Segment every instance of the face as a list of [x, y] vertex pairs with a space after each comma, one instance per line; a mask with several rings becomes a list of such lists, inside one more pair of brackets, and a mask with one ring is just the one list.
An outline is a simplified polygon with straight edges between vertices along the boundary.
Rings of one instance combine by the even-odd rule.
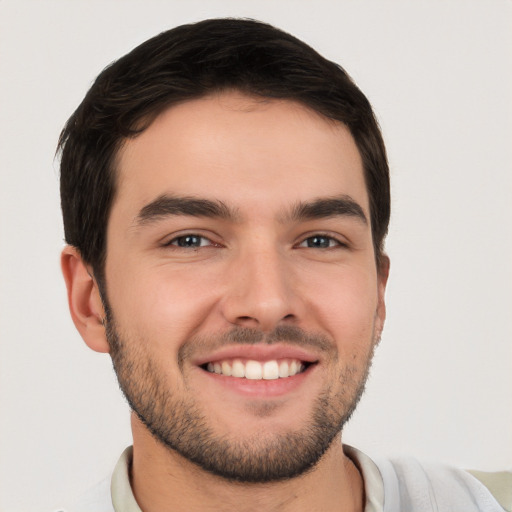
[[124, 145], [118, 157], [118, 189], [107, 228], [106, 297], [108, 304], [108, 334], [112, 356], [122, 389], [141, 422], [167, 447], [215, 474], [239, 481], [268, 481], [290, 478], [314, 466], [334, 440], [362, 394], [372, 354], [383, 324], [385, 277], [377, 272], [372, 241], [368, 201], [360, 156], [348, 130], [293, 102], [257, 99], [230, 92], [183, 103], [162, 113], [147, 130]]

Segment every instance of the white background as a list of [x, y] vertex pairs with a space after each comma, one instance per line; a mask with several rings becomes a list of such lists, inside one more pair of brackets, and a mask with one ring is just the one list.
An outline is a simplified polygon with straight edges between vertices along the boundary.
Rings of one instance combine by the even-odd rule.
[[392, 171], [394, 207], [388, 245], [392, 266], [388, 295], [388, 320], [365, 397], [345, 434], [345, 441], [376, 455], [404, 454], [487, 470], [511, 466], [512, 448], [512, 218], [510, 205], [512, 197], [512, 2], [503, 0], [443, 2], [297, 1], [19, 1], [0, 1], [0, 511], [25, 512], [51, 510], [62, 499], [78, 494], [108, 473], [130, 438], [128, 409], [117, 388], [108, 357], [87, 350], [70, 322], [58, 263], [63, 241], [58, 192], [58, 163], [52, 160], [59, 132], [97, 74], [107, 64], [153, 34], [182, 23], [217, 16], [245, 16], [266, 20], [294, 34], [346, 68], [375, 106], [386, 139]]

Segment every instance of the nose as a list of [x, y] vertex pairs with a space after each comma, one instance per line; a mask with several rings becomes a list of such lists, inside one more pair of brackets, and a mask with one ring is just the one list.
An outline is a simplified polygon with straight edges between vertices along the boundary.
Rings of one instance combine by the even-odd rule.
[[260, 248], [240, 255], [230, 266], [228, 291], [225, 295], [222, 302], [222, 311], [226, 320], [233, 325], [257, 329], [267, 332], [271, 331], [280, 324], [287, 323], [292, 324], [297, 323], [301, 315], [301, 302], [297, 292], [290, 261], [275, 248]]

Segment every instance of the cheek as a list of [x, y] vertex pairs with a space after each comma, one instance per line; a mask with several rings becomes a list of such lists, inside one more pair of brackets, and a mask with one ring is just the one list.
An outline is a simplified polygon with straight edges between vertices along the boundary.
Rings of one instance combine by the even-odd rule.
[[206, 280], [193, 273], [170, 272], [164, 266], [147, 272], [129, 273], [126, 268], [117, 274], [112, 272], [109, 298], [118, 325], [125, 331], [140, 339], [148, 339], [155, 346], [181, 343], [203, 324], [214, 301], [212, 297], [213, 286], [204, 286]]
[[315, 286], [311, 285], [309, 295], [309, 308], [321, 323], [320, 327], [331, 335], [337, 342], [340, 357], [346, 356], [360, 352], [366, 354], [373, 341], [374, 335], [375, 316], [377, 307], [377, 287], [374, 275], [364, 270], [358, 272], [351, 268], [351, 272], [339, 272], [323, 280], [317, 280]]

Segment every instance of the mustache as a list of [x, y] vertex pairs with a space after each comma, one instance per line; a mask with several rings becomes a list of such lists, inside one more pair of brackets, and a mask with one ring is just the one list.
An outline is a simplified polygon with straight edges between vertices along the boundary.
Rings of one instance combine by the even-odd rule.
[[238, 344], [244, 345], [265, 344], [270, 345], [278, 343], [285, 343], [329, 354], [333, 357], [336, 353], [336, 347], [334, 342], [322, 333], [308, 332], [298, 326], [285, 325], [277, 327], [269, 333], [264, 332], [260, 330], [237, 326], [223, 333], [212, 335], [205, 335], [195, 336], [186, 341], [178, 350], [178, 360], [180, 368], [184, 361], [192, 357], [205, 351], [217, 350], [227, 345]]

